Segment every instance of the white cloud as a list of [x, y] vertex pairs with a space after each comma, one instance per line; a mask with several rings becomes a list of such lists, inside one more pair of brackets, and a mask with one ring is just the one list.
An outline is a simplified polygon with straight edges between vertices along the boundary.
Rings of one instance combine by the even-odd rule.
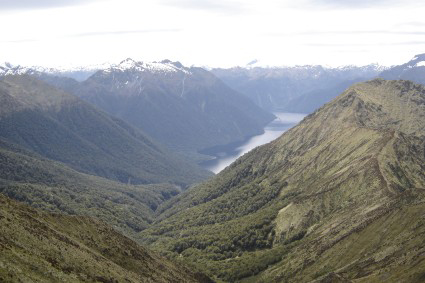
[[25, 10], [42, 9], [59, 7], [63, 7], [79, 5], [85, 4], [100, 0], [35, 0], [37, 1], [31, 0], [0, 0], [0, 11], [13, 10]]
[[409, 5], [388, 7], [384, 10], [377, 6], [358, 9], [311, 9], [311, 5], [305, 0], [305, 6], [294, 7], [291, 3], [274, 0], [257, 1], [251, 0], [242, 1], [146, 0], [142, 1], [124, 0], [109, 0], [67, 7], [18, 11], [2, 14], [3, 24], [0, 28], [0, 61], [10, 61], [16, 64], [38, 64], [51, 66], [93, 64], [108, 61], [116, 62], [128, 57], [143, 60], [159, 60], [167, 58], [187, 64], [222, 66], [244, 65], [256, 58], [262, 63], [272, 65], [321, 64], [327, 65], [366, 64], [374, 62], [389, 65], [405, 62], [415, 54], [425, 52], [425, 40], [423, 16], [425, 8]]
[[246, 8], [243, 2], [239, 2], [227, 0], [226, 1], [220, 0], [201, 0], [203, 1], [197, 0], [160, 0], [159, 3], [168, 6], [176, 7], [182, 9], [198, 10], [202, 10], [210, 12], [215, 12], [227, 14], [233, 14], [245, 12]]

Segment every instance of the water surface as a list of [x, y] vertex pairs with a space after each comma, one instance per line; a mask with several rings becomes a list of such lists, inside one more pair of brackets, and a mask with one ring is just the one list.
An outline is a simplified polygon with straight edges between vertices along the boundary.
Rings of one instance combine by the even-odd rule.
[[293, 113], [277, 112], [273, 113], [277, 118], [266, 126], [264, 129], [264, 133], [256, 136], [251, 137], [243, 142], [239, 142], [226, 145], [218, 146], [201, 151], [201, 153], [213, 156], [215, 158], [199, 163], [202, 167], [215, 173], [218, 173], [229, 165], [239, 157], [256, 147], [272, 141], [277, 138], [283, 133], [294, 126], [302, 120], [307, 115], [300, 113]]

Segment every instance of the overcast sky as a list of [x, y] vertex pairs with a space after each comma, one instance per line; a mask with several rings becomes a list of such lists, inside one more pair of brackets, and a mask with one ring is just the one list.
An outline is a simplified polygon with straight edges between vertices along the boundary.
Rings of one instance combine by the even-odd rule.
[[403, 64], [416, 54], [425, 53], [425, 5], [422, 0], [261, 0], [102, 0], [0, 0], [0, 62], [7, 61], [13, 64], [51, 66], [49, 67], [86, 65], [107, 62], [116, 63], [128, 57], [138, 60], [149, 61], [166, 59], [177, 60], [186, 65], [219, 67], [242, 66], [255, 59], [261, 64], [270, 66], [317, 64], [332, 66], [378, 63], [384, 65]]

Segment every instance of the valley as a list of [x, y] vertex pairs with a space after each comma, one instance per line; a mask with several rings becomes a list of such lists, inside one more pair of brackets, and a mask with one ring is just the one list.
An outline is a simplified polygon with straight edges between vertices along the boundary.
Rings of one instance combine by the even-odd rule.
[[310, 0], [297, 1], [283, 0], [161, 0], [157, 1], [101, 0], [4, 0], [0, 2], [0, 260], [0, 283], [425, 283], [425, 4], [416, 0], [364, 1]]
[[[129, 59], [91, 71], [77, 70], [78, 80], [46, 69], [4, 65], [0, 72], [0, 282], [246, 282], [404, 282], [423, 283], [425, 273], [425, 87], [422, 83], [425, 57], [417, 54], [409, 63], [384, 69], [374, 65], [333, 69], [318, 67], [222, 69], [209, 70], [168, 60], [148, 62]], [[301, 113], [274, 111], [277, 109], [306, 111]], [[232, 88], [228, 77], [237, 76]]]
[[214, 158], [209, 160], [204, 161], [198, 164], [205, 169], [213, 172], [217, 174], [218, 173], [228, 166], [238, 158], [256, 147], [270, 142], [279, 137], [283, 133], [288, 130], [302, 120], [307, 115], [299, 113], [294, 113], [274, 112], [276, 119], [269, 123], [264, 129], [264, 133], [262, 134], [247, 138], [245, 141], [237, 142], [226, 145], [218, 146], [202, 150], [199, 153], [214, 156]]
[[247, 282], [327, 282], [374, 281], [384, 273], [388, 282], [421, 282], [425, 269], [424, 246], [424, 223], [420, 211], [425, 205], [425, 146], [425, 88], [408, 81], [388, 81], [377, 79], [364, 83], [355, 84], [335, 99], [308, 116], [300, 123], [269, 144], [261, 146], [242, 156], [212, 179], [194, 187], [161, 205], [157, 211], [158, 218], [152, 226], [140, 233], [140, 239], [153, 249], [185, 262], [193, 263], [217, 281], [232, 282], [243, 280]]

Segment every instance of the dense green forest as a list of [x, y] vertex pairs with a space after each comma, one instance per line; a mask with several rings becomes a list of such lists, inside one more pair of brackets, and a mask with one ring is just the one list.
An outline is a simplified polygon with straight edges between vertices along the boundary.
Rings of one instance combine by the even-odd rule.
[[176, 155], [141, 132], [126, 123], [99, 110], [74, 96], [59, 90], [35, 78], [24, 75], [22, 76], [6, 76], [0, 80], [0, 137], [36, 152], [50, 159], [60, 161], [81, 172], [100, 176], [126, 183], [137, 184], [162, 183], [173, 183], [184, 187], [209, 177], [210, 173]]

